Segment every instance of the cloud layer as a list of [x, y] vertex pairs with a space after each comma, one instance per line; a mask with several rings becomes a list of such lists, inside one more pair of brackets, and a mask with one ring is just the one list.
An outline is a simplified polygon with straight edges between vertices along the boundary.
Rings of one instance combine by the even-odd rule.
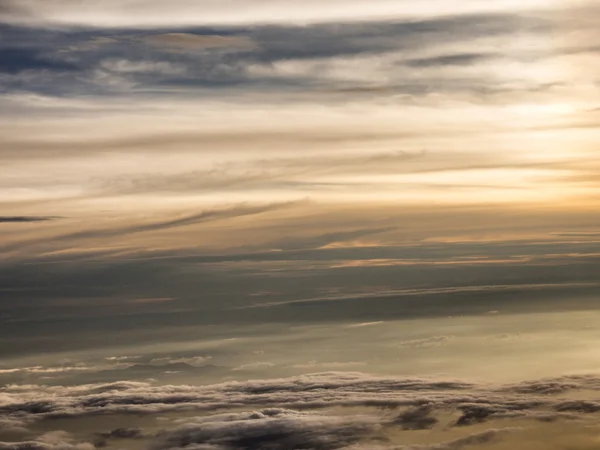
[[[376, 377], [358, 373], [329, 372], [285, 379], [224, 383], [211, 386], [163, 386], [137, 382], [124, 382], [66, 387], [28, 386], [11, 385], [3, 388], [0, 407], [3, 420], [19, 419], [24, 427], [37, 421], [55, 418], [75, 418], [129, 414], [138, 415], [167, 414], [174, 411], [185, 412], [187, 417], [173, 420], [168, 429], [150, 434], [134, 427], [96, 433], [96, 444], [115, 439], [150, 439], [152, 449], [196, 448], [201, 449], [322, 449], [361, 448], [403, 449], [459, 449], [476, 444], [483, 445], [517, 429], [509, 426], [467, 432], [443, 442], [424, 445], [399, 445], [393, 432], [437, 428], [442, 420], [446, 429], [462, 433], [465, 427], [488, 422], [498, 425], [520, 419], [535, 420], [529, 424], [568, 420], [600, 411], [596, 400], [568, 400], [564, 395], [579, 391], [594, 392], [600, 390], [600, 381], [594, 376], [573, 376], [500, 386], [439, 379]], [[62, 433], [51, 433], [26, 442], [0, 444], [6, 449], [89, 449], [91, 445]], [[344, 413], [338, 408], [353, 408]]]

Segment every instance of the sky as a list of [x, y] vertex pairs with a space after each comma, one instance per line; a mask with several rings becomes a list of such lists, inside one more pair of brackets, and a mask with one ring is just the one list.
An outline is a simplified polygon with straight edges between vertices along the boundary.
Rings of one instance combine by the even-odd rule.
[[600, 449], [599, 271], [600, 259], [600, 37], [597, 4], [591, 0], [328, 0], [0, 0], [0, 450], [183, 450], [567, 450]]

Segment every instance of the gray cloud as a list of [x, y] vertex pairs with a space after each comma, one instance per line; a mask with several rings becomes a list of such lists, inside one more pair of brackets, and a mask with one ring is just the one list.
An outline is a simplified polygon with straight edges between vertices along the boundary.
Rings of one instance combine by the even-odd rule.
[[0, 442], [0, 450], [94, 450], [95, 446], [91, 443], [87, 442], [79, 442], [66, 432], [57, 430], [45, 433], [34, 440], [17, 442]]
[[[348, 93], [355, 89], [372, 89], [373, 83], [369, 74], [354, 80], [329, 78], [326, 74], [335, 68], [336, 58], [375, 57], [389, 63], [381, 65], [379, 78], [385, 74], [389, 81], [378, 89], [413, 95], [426, 95], [433, 90], [444, 92], [476, 92], [480, 96], [485, 90], [522, 89], [517, 87], [461, 73], [446, 74], [440, 68], [483, 63], [495, 56], [490, 52], [446, 52], [437, 49], [441, 43], [468, 46], [473, 41], [483, 37], [501, 38], [522, 31], [524, 17], [507, 14], [472, 14], [414, 20], [383, 21], [323, 24], [300, 26], [256, 26], [249, 29], [236, 27], [202, 28], [191, 33], [188, 29], [174, 29], [168, 33], [127, 30], [111, 33], [107, 30], [89, 29], [77, 32], [52, 29], [33, 31], [13, 27], [6, 32], [10, 40], [24, 42], [22, 53], [32, 52], [45, 60], [51, 57], [59, 76], [52, 76], [21, 57], [6, 59], [20, 70], [28, 70], [27, 84], [17, 77], [5, 78], [4, 83], [9, 91], [31, 91], [43, 93], [69, 95], [93, 92], [99, 94], [122, 93], [124, 86], [135, 97], [135, 91], [167, 92], [171, 96], [174, 90], [186, 92], [198, 88], [224, 88], [266, 92], [293, 92], [300, 87], [306, 95], [307, 89], [318, 92], [318, 97], [323, 101], [323, 92], [341, 89]], [[103, 65], [111, 59], [149, 67], [155, 65], [176, 64], [184, 68], [180, 74], [156, 71], [137, 71], [115, 77], [105, 71]], [[525, 20], [528, 33], [543, 35], [553, 26], [553, 19], [531, 15]], [[291, 62], [301, 71], [279, 71], [278, 64]], [[418, 77], [412, 76], [414, 69], [436, 68], [435, 73], [420, 73]], [[56, 47], [63, 47], [60, 55], [55, 52]], [[69, 67], [76, 70], [71, 74], [67, 73]], [[506, 54], [507, 58], [514, 59], [514, 55]]]
[[419, 406], [403, 411], [394, 421], [394, 423], [400, 425], [403, 429], [410, 430], [422, 430], [431, 428], [438, 423], [438, 419], [432, 416], [434, 408], [431, 404], [427, 404]]
[[242, 36], [230, 36], [183, 33], [168, 33], [151, 35], [143, 37], [143, 41], [149, 44], [179, 50], [218, 49], [236, 49], [253, 48], [257, 45], [252, 39]]
[[[546, 312], [596, 310], [598, 256], [600, 248], [595, 239], [557, 237], [550, 239], [519, 241], [441, 243], [434, 242], [386, 246], [334, 248], [309, 248], [364, 233], [367, 242], [385, 239], [396, 230], [370, 236], [369, 231], [379, 231], [373, 223], [365, 223], [363, 228], [334, 227], [332, 233], [321, 233], [300, 220], [293, 223], [298, 231], [289, 237], [291, 250], [273, 251], [237, 248], [217, 254], [186, 249], [123, 252], [120, 248], [111, 252], [83, 251], [79, 254], [59, 253], [4, 262], [0, 271], [0, 309], [5, 316], [0, 332], [2, 356], [101, 347], [105, 336], [111, 334], [115, 343], [121, 345], [143, 342], [170, 342], [190, 339], [192, 327], [207, 325], [226, 326], [259, 325], [270, 323], [316, 324], [379, 321], [484, 314], [495, 309], [503, 315]], [[438, 331], [434, 336], [424, 333], [396, 343], [406, 349], [417, 347], [436, 351], [436, 345], [454, 344], [450, 335]], [[487, 210], [488, 217], [464, 215], [466, 222], [502, 221], [502, 215], [494, 216]], [[429, 216], [427, 221], [439, 222], [451, 227], [451, 215]], [[267, 236], [285, 236], [287, 229], [263, 230]], [[403, 224], [397, 232], [404, 233], [410, 225], [410, 218], [392, 221]], [[58, 248], [81, 245], [82, 241], [58, 241]], [[135, 299], [175, 299], [171, 301], [140, 303]], [[50, 244], [39, 243], [41, 249], [57, 248]], [[264, 291], [274, 292], [268, 296], [252, 295]], [[378, 225], [388, 225], [376, 216]], [[373, 264], [354, 265], [366, 260]], [[275, 248], [272, 242], [262, 248]]]
[[460, 450], [468, 446], [485, 444], [495, 440], [500, 436], [504, 434], [509, 433], [512, 429], [492, 429], [477, 433], [445, 443], [428, 445], [405, 446], [395, 447], [395, 450]]
[[405, 62], [406, 65], [413, 67], [436, 67], [451, 66], [472, 65], [484, 60], [500, 56], [488, 53], [460, 53], [458, 54], [451, 54], [427, 58], [412, 59]]
[[41, 222], [53, 220], [57, 219], [60, 217], [52, 216], [0, 216], [0, 223], [22, 223]]
[[341, 448], [358, 442], [373, 434], [377, 429], [376, 417], [347, 418], [299, 412], [275, 408], [249, 413], [230, 414], [225, 417], [217, 417], [200, 418], [177, 429], [158, 436], [158, 442], [151, 448], [155, 450], [189, 448], [195, 444], [211, 446], [216, 449], [231, 450], [237, 449], [254, 450], [275, 450], [298, 449], [331, 450]]
[[[533, 380], [516, 385], [499, 385], [467, 382], [450, 379], [387, 377], [345, 372], [328, 372], [287, 378], [224, 383], [202, 386], [159, 385], [147, 382], [122, 382], [69, 386], [7, 385], [0, 396], [0, 420], [9, 420], [16, 416], [25, 423], [55, 418], [75, 418], [118, 415], [160, 415], [170, 412], [185, 412], [187, 416], [165, 424], [167, 428], [153, 436], [137, 427], [125, 427], [93, 434], [92, 440], [101, 447], [109, 439], [146, 439], [153, 450], [188, 448], [221, 450], [254, 449], [286, 450], [291, 448], [298, 449], [333, 450], [347, 447], [394, 450], [457, 450], [467, 446], [485, 444], [515, 430], [493, 428], [466, 435], [450, 441], [424, 445], [396, 445], [388, 438], [399, 430], [424, 430], [442, 425], [448, 412], [462, 414], [454, 425], [466, 426], [486, 421], [525, 418], [546, 422], [551, 420], [572, 419], [600, 411], [599, 400], [590, 395], [588, 400], [566, 400], [559, 395], [565, 390], [548, 390], [534, 388], [545, 384], [588, 393], [600, 391], [600, 378], [592, 376], [568, 376], [545, 380]], [[62, 432], [53, 432], [25, 442], [0, 443], [0, 450], [88, 450], [91, 444], [77, 441]], [[523, 390], [528, 384], [533, 389], [523, 396]], [[340, 411], [342, 407], [353, 408], [350, 413]], [[397, 408], [404, 408], [400, 413], [393, 412]], [[203, 413], [194, 418], [193, 412]]]
[[[485, 420], [520, 417], [545, 418], [553, 412], [568, 412], [589, 413], [598, 411], [597, 400], [568, 401], [549, 393], [524, 395], [510, 386], [499, 386], [471, 383], [458, 380], [388, 377], [379, 377], [347, 372], [327, 372], [281, 379], [259, 380], [244, 382], [228, 382], [216, 385], [198, 386], [155, 385], [144, 382], [121, 382], [69, 387], [57, 386], [9, 386], [4, 388], [0, 414], [7, 417], [18, 416], [31, 420], [41, 420], [55, 417], [75, 417], [114, 414], [155, 414], [173, 411], [214, 411], [223, 408], [251, 407], [296, 409], [309, 412], [293, 412], [294, 417], [312, 416], [310, 410], [334, 407], [411, 407], [396, 417], [389, 417], [382, 422], [392, 425], [413, 427], [417, 424], [430, 425], [436, 411], [448, 409], [464, 412], [458, 424], [463, 425]], [[597, 377], [562, 377], [551, 382], [577, 385], [576, 389], [598, 391], [600, 384]], [[218, 417], [209, 420], [220, 422]]]
[[498, 411], [493, 407], [485, 405], [476, 405], [468, 405], [461, 407], [463, 413], [457, 420], [455, 426], [462, 426], [471, 425], [483, 422]]
[[0, 442], [0, 450], [94, 450], [95, 446], [90, 443], [80, 443], [76, 444], [65, 442], [56, 442], [52, 443], [36, 441], [26, 441], [22, 442]]
[[139, 440], [144, 438], [145, 436], [140, 428], [136, 427], [128, 427], [126, 428], [120, 428], [114, 429], [108, 432], [96, 433], [96, 438], [94, 441], [94, 446], [97, 448], [104, 447], [108, 445], [108, 441], [112, 439], [130, 439]]

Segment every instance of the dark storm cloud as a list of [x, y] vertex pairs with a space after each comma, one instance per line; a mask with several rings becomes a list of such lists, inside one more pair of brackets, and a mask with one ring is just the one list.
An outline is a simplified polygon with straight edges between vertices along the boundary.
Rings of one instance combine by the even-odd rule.
[[54, 220], [59, 219], [59, 217], [53, 216], [0, 216], [0, 223], [22, 223], [41, 222]]

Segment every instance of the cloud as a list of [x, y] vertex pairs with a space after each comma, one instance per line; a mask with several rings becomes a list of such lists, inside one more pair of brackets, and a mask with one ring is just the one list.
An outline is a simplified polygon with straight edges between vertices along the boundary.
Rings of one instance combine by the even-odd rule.
[[94, 450], [95, 446], [91, 443], [87, 442], [78, 442], [68, 433], [64, 431], [51, 431], [40, 436], [34, 440], [21, 442], [0, 442], [0, 450]]
[[295, 238], [284, 238], [270, 242], [266, 245], [274, 249], [285, 250], [292, 250], [316, 248], [320, 248], [331, 244], [342, 243], [356, 239], [396, 230], [392, 227], [381, 227], [379, 228], [371, 228], [327, 233], [315, 236]]
[[313, 360], [306, 363], [300, 363], [291, 365], [286, 367], [298, 369], [323, 370], [336, 370], [354, 368], [361, 366], [365, 366], [368, 364], [364, 362], [353, 361], [339, 362], [334, 361], [328, 362], [320, 362]]
[[[313, 203], [296, 209], [274, 212], [257, 222], [243, 220], [240, 225], [261, 226], [275, 222], [245, 240], [254, 242], [254, 251], [238, 248], [216, 251], [180, 248], [151, 251], [117, 248], [111, 253], [81, 252], [63, 252], [5, 262], [0, 273], [0, 296], [3, 309], [19, 320], [5, 322], [0, 329], [0, 336], [7, 343], [0, 351], [4, 357], [56, 351], [56, 342], [47, 339], [49, 333], [64, 342], [65, 350], [103, 347], [103, 336], [110, 334], [118, 344], [174, 342], [193, 338], [192, 328], [203, 325], [241, 327], [275, 322], [310, 325], [363, 323], [393, 320], [410, 321], [419, 318], [474, 316], [495, 310], [499, 319], [514, 314], [592, 310], [597, 309], [597, 258], [584, 256], [588, 252], [599, 253], [598, 244], [578, 239], [575, 244], [566, 239], [555, 240], [441, 243], [433, 242], [411, 245], [324, 249], [299, 249], [287, 251], [256, 251], [259, 242], [288, 232], [290, 222], [299, 233], [310, 235], [314, 222], [328, 225], [345, 219], [348, 224], [358, 219], [342, 217], [303, 216]], [[329, 269], [332, 265], [358, 258], [392, 258], [400, 256], [418, 261], [444, 261], [458, 257], [467, 262], [471, 256], [506, 259], [509, 255], [530, 255], [529, 263], [453, 265], [423, 264], [369, 268], [352, 267]], [[187, 230], [176, 228], [170, 230], [169, 240], [183, 234], [182, 247], [203, 238], [197, 227]], [[31, 249], [49, 251], [61, 245], [81, 250], [82, 240], [42, 242]], [[177, 298], [177, 302], [129, 303], [136, 298]], [[389, 343], [432, 337], [421, 332]], [[410, 218], [398, 220], [402, 234], [412, 225]], [[452, 215], [443, 220], [436, 214], [429, 220], [451, 225]], [[218, 228], [230, 232], [229, 226], [239, 225], [232, 220], [226, 227], [206, 227], [207, 234]], [[261, 290], [276, 291], [275, 296], [250, 296]], [[56, 317], [41, 329], [34, 324], [47, 317]], [[98, 229], [118, 227], [112, 223], [93, 223]], [[207, 295], [197, 303], [199, 284]], [[316, 355], [303, 357], [298, 363], [321, 358]], [[543, 256], [548, 252], [565, 256], [548, 259]], [[152, 236], [131, 235], [137, 239], [156, 239]], [[485, 222], [497, 217], [488, 212], [491, 217], [478, 216]], [[367, 220], [380, 221], [379, 215], [370, 217], [365, 213]], [[475, 221], [475, 217], [467, 214], [467, 222]], [[316, 226], [313, 234], [323, 235]], [[59, 318], [71, 325], [65, 328]], [[101, 242], [92, 242], [90, 246], [100, 246]], [[250, 308], [254, 303], [263, 307]]]
[[[299, 202], [289, 202], [285, 203], [276, 203], [259, 206], [238, 205], [233, 207], [222, 209], [209, 210], [175, 219], [159, 222], [103, 231], [93, 232], [95, 231], [88, 232], [92, 235], [105, 235], [112, 236], [124, 234], [153, 231], [185, 226], [208, 222], [240, 217], [260, 214], [296, 205]], [[87, 235], [84, 231], [83, 236]]]
[[394, 423], [400, 425], [403, 429], [410, 430], [419, 430], [428, 429], [434, 426], [439, 420], [431, 415], [434, 411], [434, 407], [428, 403], [424, 405], [418, 406], [404, 411], [395, 418]]
[[149, 362], [150, 365], [156, 365], [181, 364], [187, 364], [193, 366], [201, 366], [206, 364], [211, 358], [210, 356], [195, 356], [193, 357], [184, 357], [178, 358], [164, 357], [151, 359]]
[[121, 74], [134, 74], [143, 73], [141, 74], [155, 73], [163, 75], [178, 75], [186, 72], [186, 67], [165, 61], [149, 61], [139, 60], [135, 61], [123, 59], [107, 59], [101, 62], [101, 68], [110, 72]]
[[[331, 450], [340, 448], [394, 450], [456, 450], [471, 445], [484, 444], [515, 430], [511, 428], [494, 428], [468, 435], [461, 431], [470, 425], [506, 419], [531, 419], [544, 422], [578, 418], [600, 411], [600, 401], [592, 393], [600, 391], [600, 378], [593, 376], [569, 376], [545, 380], [533, 380], [516, 385], [499, 385], [438, 378], [383, 377], [351, 372], [326, 372], [287, 378], [224, 383], [203, 386], [183, 385], [162, 385], [145, 382], [122, 382], [68, 386], [6, 385], [0, 393], [0, 423], [19, 417], [19, 426], [42, 420], [132, 414], [154, 415], [180, 411], [187, 414], [173, 421], [155, 436], [136, 427], [124, 427], [94, 434], [95, 443], [102, 445], [106, 439], [150, 439], [153, 450], [188, 448], [211, 448], [215, 450], [260, 449], [282, 450], [290, 448]], [[447, 442], [417, 445], [397, 445], [389, 438], [401, 430], [428, 430], [447, 420], [448, 413], [461, 415], [451, 426], [456, 439]], [[60, 431], [25, 442], [0, 444], [1, 450], [88, 450], [90, 444], [77, 442]], [[543, 390], [533, 388], [544, 384], [585, 392], [587, 400], [565, 400], [562, 389]], [[528, 385], [535, 390], [524, 394], [523, 388]], [[191, 416], [196, 411], [202, 415]]]
[[566, 401], [559, 403], [555, 406], [555, 409], [560, 412], [570, 412], [585, 413], [587, 414], [592, 413], [596, 413], [600, 411], [600, 402], [595, 400], [575, 400], [571, 401]]
[[[313, 183], [316, 187], [327, 186], [328, 182], [321, 182], [317, 179], [311, 182], [311, 178], [322, 176], [343, 175], [390, 172], [397, 173], [407, 173], [415, 170], [419, 164], [414, 160], [425, 158], [425, 152], [396, 152], [356, 156], [338, 155], [319, 155], [314, 157], [259, 159], [241, 162], [219, 163], [212, 169], [164, 175], [159, 173], [149, 174], [133, 177], [117, 177], [108, 179], [98, 188], [102, 193], [121, 194], [133, 194], [157, 192], [194, 192], [211, 191], [215, 189], [229, 190], [244, 189], [265, 189], [271, 187], [301, 186], [310, 187]], [[288, 139], [302, 141], [307, 139], [291, 132]], [[351, 135], [341, 133], [339, 137], [341, 141], [349, 139]], [[330, 137], [323, 139], [335, 142], [337, 133], [332, 133]], [[252, 135], [247, 139], [263, 141], [261, 137]], [[273, 140], [285, 139], [274, 134]], [[359, 140], [368, 136], [354, 136]], [[237, 145], [232, 140], [231, 145]], [[202, 142], [202, 137], [197, 137]]]
[[514, 431], [509, 428], [507, 429], [492, 429], [477, 433], [445, 443], [428, 445], [405, 446], [397, 447], [396, 450], [459, 450], [472, 445], [482, 445], [490, 442], [494, 440], [499, 436]]
[[433, 336], [431, 337], [411, 340], [403, 341], [398, 344], [398, 347], [403, 348], [428, 348], [445, 346], [453, 337], [451, 336]]
[[451, 54], [425, 58], [410, 59], [405, 62], [406, 65], [417, 68], [428, 67], [456, 66], [467, 65], [473, 65], [487, 59], [500, 56], [488, 53], [461, 53], [457, 54]]
[[[347, 294], [338, 294], [320, 297], [301, 299], [259, 303], [244, 306], [240, 309], [266, 308], [281, 307], [289, 305], [327, 303], [341, 301], [350, 301], [364, 299], [428, 296], [441, 296], [458, 294], [512, 291], [543, 291], [564, 288], [590, 288], [600, 286], [599, 283], [591, 282], [575, 283], [559, 283], [525, 284], [487, 285], [455, 286], [451, 286], [436, 288], [415, 288], [366, 292]], [[442, 343], [446, 341], [441, 337]], [[414, 342], [414, 344], [419, 344], [419, 342]]]
[[374, 322], [365, 322], [348, 325], [348, 328], [360, 328], [373, 326], [380, 325], [386, 322], [382, 321], [376, 321]]
[[[391, 141], [417, 134], [410, 131], [384, 130], [374, 133], [368, 131], [343, 129], [336, 127], [312, 127], [302, 128], [287, 125], [272, 131], [244, 130], [231, 129], [225, 132], [217, 130], [175, 132], [171, 131], [157, 132], [153, 131], [142, 134], [111, 137], [89, 138], [82, 140], [73, 139], [68, 141], [43, 140], [20, 136], [2, 136], [0, 157], [18, 160], [43, 159], [50, 153], [54, 156], [73, 157], [79, 155], [81, 150], [91, 153], [143, 152], [144, 153], [164, 152], [166, 148], [176, 149], [178, 153], [183, 154], [197, 151], [199, 145], [225, 150], [235, 148], [241, 150], [251, 145], [260, 147], [287, 146], [293, 148], [300, 146], [323, 144], [345, 144], [361, 142], [380, 142]], [[358, 168], [361, 164], [373, 167], [377, 161], [393, 163], [413, 158], [415, 155], [402, 152], [381, 154], [351, 159], [346, 157], [297, 158], [271, 162], [260, 159], [249, 165], [254, 169], [262, 167], [268, 170], [283, 170], [287, 169], [308, 170], [319, 168], [326, 168], [328, 164], [353, 165]], [[212, 178], [229, 168], [217, 167], [215, 169], [181, 173], [177, 177], [156, 173], [132, 178], [132, 183], [139, 182], [142, 186], [146, 181], [150, 187], [154, 181], [159, 186], [164, 185], [166, 189], [171, 184], [190, 182], [192, 187], [195, 183], [200, 186], [215, 184]], [[197, 180], [207, 176], [209, 180]], [[248, 167], [237, 167], [248, 171]], [[119, 178], [113, 178], [117, 183]]]
[[27, 426], [29, 425], [29, 420], [17, 417], [5, 416], [0, 418], [0, 437], [4, 436], [8, 434], [28, 434]]
[[253, 362], [255, 363], [250, 363], [242, 365], [233, 369], [234, 371], [259, 370], [271, 369], [271, 368], [275, 367], [275, 364], [268, 362]]
[[42, 222], [49, 221], [58, 219], [60, 217], [52, 216], [0, 216], [0, 223], [21, 223]]
[[495, 408], [487, 406], [475, 405], [469, 405], [462, 408], [463, 414], [458, 418], [456, 422], [456, 426], [460, 426], [471, 425], [478, 423], [484, 422], [492, 415], [496, 412]]
[[[166, 230], [181, 227], [253, 215], [261, 214], [295, 206], [306, 202], [306, 200], [295, 201], [253, 206], [242, 204], [226, 208], [207, 210], [194, 214], [167, 220], [159, 221], [143, 224], [101, 229], [81, 231], [55, 236], [51, 239], [55, 242], [79, 240], [87, 239], [116, 237], [131, 234]], [[8, 251], [47, 242], [49, 240], [45, 238], [43, 239], [37, 239], [0, 246], [0, 251]]]
[[164, 34], [156, 34], [143, 37], [143, 41], [149, 44], [176, 50], [228, 49], [226, 48], [249, 49], [254, 48], [257, 44], [251, 39], [244, 36], [232, 36], [212, 35], [185, 33], [168, 33]]
[[254, 450], [273, 450], [300, 449], [328, 450], [341, 448], [356, 443], [374, 433], [378, 427], [374, 417], [340, 417], [309, 413], [302, 413], [284, 409], [274, 408], [248, 413], [231, 414], [225, 417], [198, 418], [196, 422], [191, 422], [177, 429], [158, 436], [158, 442], [151, 449], [156, 450], [186, 448], [195, 444], [212, 446], [216, 449], [231, 450], [237, 449]]
[[143, 436], [139, 428], [119, 428], [113, 430], [108, 433], [106, 433], [107, 437], [117, 438], [124, 439], [137, 439]]
[[25, 71], [32, 70], [57, 71], [72, 71], [77, 70], [77, 66], [63, 60], [48, 57], [37, 51], [32, 49], [14, 48], [0, 48], [0, 72], [12, 74], [18, 74]]
[[[169, 24], [170, 33], [138, 31], [126, 26], [113, 32], [98, 27], [84, 28], [80, 34], [61, 27], [41, 28], [34, 32], [29, 28], [10, 27], [9, 41], [25, 41], [22, 58], [31, 55], [16, 68], [29, 67], [27, 84], [19, 77], [6, 79], [7, 88], [14, 92], [33, 92], [74, 97], [84, 93], [117, 94], [137, 98], [149, 90], [171, 101], [174, 94], [204, 89], [228, 89], [267, 93], [293, 93], [302, 87], [303, 97], [323, 102], [325, 92], [368, 93], [386, 97], [393, 95], [427, 96], [432, 92], [471, 92], [481, 97], [482, 92], [516, 91], [523, 89], [499, 74], [490, 78], [488, 65], [495, 65], [494, 52], [516, 32], [521, 32], [523, 18], [508, 14], [471, 13], [439, 17], [435, 14], [417, 21], [409, 19], [350, 22], [337, 21], [331, 23], [298, 25], [282, 23], [270, 26], [202, 28], [192, 33], [187, 28]], [[544, 35], [551, 19], [533, 16], [526, 17], [533, 36]], [[106, 71], [107, 61], [118, 61], [119, 72]], [[44, 69], [51, 63], [61, 65], [53, 71], [62, 73], [60, 78]], [[473, 72], [473, 65], [487, 71], [488, 77]], [[515, 60], [514, 54], [504, 54], [505, 59]], [[498, 44], [490, 45], [489, 38], [498, 40]], [[537, 79], [531, 85], [538, 87]]]
[[[307, 411], [332, 407], [406, 407], [411, 408], [388, 420], [390, 424], [408, 425], [413, 422], [428, 422], [437, 410], [460, 410], [465, 417], [460, 426], [483, 420], [516, 417], [546, 417], [553, 413], [588, 413], [598, 411], [596, 400], [570, 401], [546, 393], [523, 395], [519, 387], [478, 384], [453, 379], [382, 377], [350, 372], [325, 372], [288, 378], [225, 383], [202, 386], [155, 385], [145, 382], [118, 382], [66, 387], [62, 386], [10, 385], [4, 388], [0, 400], [0, 417], [19, 417], [25, 420], [38, 420], [61, 417], [76, 417], [112, 414], [155, 414], [173, 411], [202, 411], [209, 412], [225, 408], [267, 408], [274, 407]], [[600, 391], [600, 380], [596, 377], [564, 377], [552, 381], [577, 386], [577, 390]]]
[[120, 428], [114, 429], [108, 432], [96, 433], [96, 438], [94, 441], [94, 446], [98, 448], [107, 446], [107, 441], [110, 439], [133, 439], [137, 440], [142, 439], [145, 437], [141, 429], [137, 427], [131, 427], [127, 428]]
[[23, 6], [22, 2], [15, 0], [6, 0], [0, 4], [0, 17], [4, 20], [10, 20], [14, 16], [18, 14], [26, 14], [28, 10]]
[[[260, 24], [276, 24], [283, 23], [298, 24], [347, 21], [360, 22], [385, 18], [414, 19], [459, 13], [479, 12], [488, 13], [503, 13], [509, 11], [535, 10], [541, 8], [538, 0], [503, 0], [500, 4], [472, 3], [463, 5], [447, 0], [417, 4], [410, 2], [391, 2], [387, 0], [374, 0], [367, 5], [359, 0], [333, 0], [327, 5], [317, 0], [291, 1], [278, 0], [267, 2], [260, 0], [246, 1], [238, 0], [200, 5], [192, 0], [173, 0], [168, 9], [159, 1], [125, 3], [114, 0], [104, 0], [102, 8], [91, 0], [67, 0], [57, 4], [48, 4], [42, 0], [22, 0], [18, 2], [12, 1], [4, 9], [8, 11], [0, 17], [10, 22], [49, 27], [96, 27], [121, 28], [153, 28], [192, 27], [222, 25], [246, 26]], [[547, 7], [546, 2], [541, 2], [541, 6]]]

